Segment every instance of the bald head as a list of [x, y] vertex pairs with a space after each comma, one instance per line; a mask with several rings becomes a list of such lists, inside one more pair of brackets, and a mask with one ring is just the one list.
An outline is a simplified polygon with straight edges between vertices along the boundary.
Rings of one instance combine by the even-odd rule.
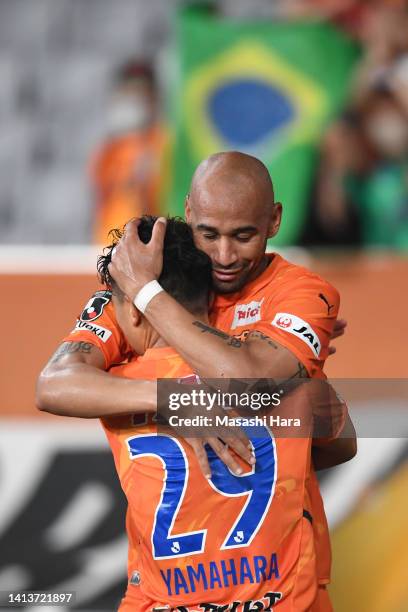
[[216, 192], [220, 194], [223, 192], [236, 193], [245, 198], [248, 206], [262, 204], [266, 209], [274, 204], [274, 191], [272, 181], [266, 166], [258, 159], [245, 153], [234, 151], [230, 152], [221, 152], [212, 155], [199, 164], [193, 176], [190, 193], [192, 200], [196, 200], [209, 191], [212, 193]]
[[282, 207], [280, 203], [274, 201], [273, 185], [267, 169], [261, 161], [249, 155], [237, 152], [226, 152], [213, 155], [199, 165], [192, 179], [191, 190], [186, 202], [186, 218], [193, 230], [196, 245], [210, 256], [213, 266], [213, 282], [215, 290], [220, 293], [231, 293], [240, 289], [259, 274], [269, 261], [265, 256], [266, 241], [276, 235], [280, 225]]

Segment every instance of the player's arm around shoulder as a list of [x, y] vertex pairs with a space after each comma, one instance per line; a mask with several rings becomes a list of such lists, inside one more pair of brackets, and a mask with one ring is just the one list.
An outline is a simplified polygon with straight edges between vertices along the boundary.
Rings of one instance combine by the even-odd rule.
[[80, 340], [78, 341], [64, 341], [57, 349], [39, 375], [36, 388], [36, 405], [39, 410], [65, 416], [76, 416], [76, 411], [79, 398], [74, 397], [84, 390], [84, 375], [91, 376], [99, 371], [103, 371], [105, 367], [105, 359], [98, 347], [88, 341]]
[[355, 429], [345, 402], [338, 394], [328, 381], [312, 381], [319, 384], [314, 386], [319, 395], [318, 401], [312, 402], [314, 409], [314, 436], [312, 448], [312, 455], [313, 465], [316, 470], [326, 469], [351, 460], [357, 453], [357, 438]]
[[110, 366], [121, 361], [125, 358], [120, 332], [113, 311], [110, 307], [107, 292], [97, 292], [88, 302], [78, 319], [74, 328], [64, 339], [38, 377], [36, 391], [36, 404], [39, 410], [62, 416], [70, 416], [88, 418], [96, 418], [110, 415], [152, 411], [156, 410], [156, 383], [148, 381], [139, 381], [115, 377], [107, 371]]
[[[307, 383], [309, 398], [304, 407], [306, 411], [313, 411], [314, 420], [318, 423], [321, 417], [325, 423], [330, 423], [331, 435], [314, 437], [312, 455], [315, 470], [326, 469], [351, 460], [357, 453], [356, 433], [345, 403], [337, 394], [331, 384], [324, 380], [323, 369], [325, 361], [330, 353], [330, 341], [345, 332], [343, 327], [340, 332], [336, 331], [336, 327], [340, 304], [340, 293], [328, 282], [316, 275], [309, 274], [290, 285], [290, 290], [271, 302], [267, 319], [261, 322], [259, 327], [265, 335], [264, 344], [277, 345], [280, 357], [279, 364], [278, 378], [310, 378], [315, 379]], [[260, 349], [254, 343], [253, 347], [264, 360], [266, 358], [265, 349]], [[289, 375], [292, 367], [293, 374]]]
[[191, 321], [199, 330], [201, 336], [204, 332], [208, 338], [216, 338], [212, 352], [206, 353], [200, 337], [201, 358], [193, 363], [190, 354], [181, 347], [181, 353], [199, 375], [203, 377], [224, 378], [269, 378], [285, 380], [294, 377], [312, 377], [321, 375], [324, 362], [328, 355], [330, 341], [342, 333], [334, 333], [339, 307], [339, 294], [329, 283], [310, 273], [298, 273], [298, 277], [285, 279], [279, 287], [268, 295], [256, 297], [258, 307], [250, 323], [251, 327], [239, 336], [232, 336], [198, 321]]
[[262, 306], [262, 317], [253, 330], [248, 335], [245, 343], [250, 353], [256, 375], [283, 379], [293, 377], [320, 377], [329, 351], [330, 341], [339, 334], [334, 334], [340, 303], [339, 293], [331, 284], [317, 276], [311, 274], [305, 278], [301, 278], [283, 285], [282, 290], [278, 293], [269, 297]]

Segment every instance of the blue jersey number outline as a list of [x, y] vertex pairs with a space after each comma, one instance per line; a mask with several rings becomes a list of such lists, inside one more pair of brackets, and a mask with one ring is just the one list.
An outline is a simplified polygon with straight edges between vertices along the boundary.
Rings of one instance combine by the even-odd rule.
[[[233, 474], [210, 447], [207, 452], [212, 475], [209, 483], [215, 491], [229, 497], [236, 497], [247, 495], [247, 500], [236, 520], [233, 524], [220, 549], [226, 549], [249, 546], [259, 530], [268, 511], [274, 495], [276, 480], [276, 472], [277, 462], [275, 441], [268, 427], [256, 427], [257, 436], [251, 438], [251, 432], [255, 428], [247, 427], [242, 427], [251, 442], [256, 461], [251, 471], [240, 475]], [[265, 437], [259, 438], [260, 430], [265, 431]]]
[[[127, 438], [127, 443], [131, 460], [144, 456], [152, 456], [161, 460], [164, 470], [163, 486], [159, 503], [156, 508], [151, 538], [153, 559], [163, 559], [198, 554], [204, 551], [207, 529], [171, 535], [176, 518], [183, 502], [189, 474], [189, 467], [185, 451], [177, 439], [169, 435], [148, 433]], [[255, 452], [256, 462], [251, 471], [238, 476], [232, 473], [218, 457], [211, 448], [207, 446], [207, 453], [212, 475], [209, 483], [215, 491], [226, 497], [248, 496], [246, 502], [229, 531], [220, 549], [243, 547], [249, 546], [262, 524], [273, 498], [275, 488], [277, 463], [275, 441], [269, 429], [264, 426], [265, 436], [261, 438], [257, 437], [251, 439], [251, 428], [244, 428]], [[256, 434], [259, 436], [259, 427]]]

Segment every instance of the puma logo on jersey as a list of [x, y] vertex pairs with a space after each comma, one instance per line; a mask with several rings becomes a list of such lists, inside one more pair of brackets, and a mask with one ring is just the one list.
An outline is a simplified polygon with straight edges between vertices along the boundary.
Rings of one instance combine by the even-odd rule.
[[236, 327], [254, 323], [261, 320], [261, 308], [264, 298], [259, 301], [252, 301], [247, 304], [238, 304], [235, 308], [234, 317], [231, 329], [235, 329]]
[[317, 357], [320, 355], [321, 347], [320, 341], [317, 334], [307, 322], [293, 314], [285, 313], [277, 313], [272, 321], [272, 325], [282, 330], [294, 335], [306, 343]]
[[333, 306], [335, 305], [330, 305], [327, 299], [323, 293], [319, 293], [318, 297], [326, 304], [328, 310], [328, 314], [330, 314], [330, 310], [335, 307]]

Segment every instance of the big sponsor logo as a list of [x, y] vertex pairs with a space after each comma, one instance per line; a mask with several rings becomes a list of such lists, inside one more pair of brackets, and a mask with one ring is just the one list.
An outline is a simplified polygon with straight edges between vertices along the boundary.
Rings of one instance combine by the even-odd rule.
[[319, 357], [321, 349], [321, 344], [317, 334], [309, 324], [298, 316], [288, 313], [281, 313], [276, 314], [272, 322], [272, 325], [282, 330], [294, 335], [306, 343], [315, 355], [317, 357]]
[[111, 331], [101, 326], [91, 323], [84, 321], [78, 320], [74, 329], [71, 333], [78, 331], [83, 330], [89, 331], [94, 334], [99, 338], [105, 343], [109, 339], [112, 334]]
[[247, 304], [238, 304], [235, 308], [234, 317], [231, 329], [236, 329], [237, 327], [255, 323], [261, 319], [261, 309], [264, 298], [259, 301], [252, 301]]

